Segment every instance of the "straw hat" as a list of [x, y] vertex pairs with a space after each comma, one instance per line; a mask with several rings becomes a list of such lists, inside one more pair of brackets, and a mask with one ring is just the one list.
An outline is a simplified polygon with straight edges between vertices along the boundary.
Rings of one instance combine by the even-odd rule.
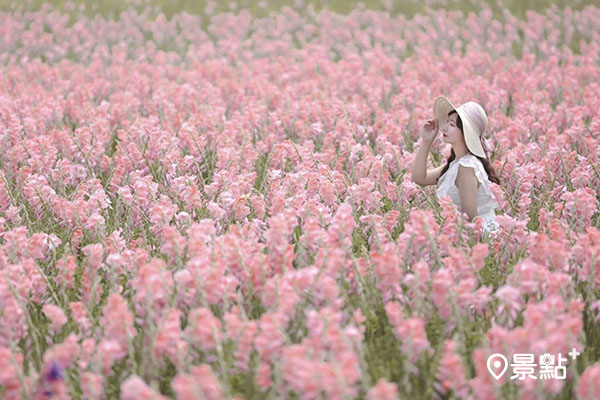
[[488, 125], [488, 121], [486, 113], [482, 106], [474, 102], [468, 102], [457, 108], [446, 97], [440, 96], [434, 101], [434, 119], [438, 122], [438, 126], [442, 126], [446, 122], [449, 111], [456, 110], [463, 124], [463, 131], [466, 145], [469, 151], [475, 155], [483, 158], [487, 158], [486, 152], [490, 152], [483, 135], [486, 130]]

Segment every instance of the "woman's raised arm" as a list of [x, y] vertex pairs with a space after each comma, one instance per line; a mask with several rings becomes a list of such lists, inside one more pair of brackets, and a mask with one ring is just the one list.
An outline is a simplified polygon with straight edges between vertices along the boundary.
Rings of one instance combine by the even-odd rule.
[[431, 171], [427, 171], [426, 167], [428, 155], [433, 142], [438, 132], [438, 125], [436, 120], [428, 120], [424, 125], [420, 132], [420, 136], [422, 139], [422, 143], [413, 162], [413, 165], [411, 178], [413, 182], [423, 186], [434, 184], [436, 183], [442, 168], [439, 167]]

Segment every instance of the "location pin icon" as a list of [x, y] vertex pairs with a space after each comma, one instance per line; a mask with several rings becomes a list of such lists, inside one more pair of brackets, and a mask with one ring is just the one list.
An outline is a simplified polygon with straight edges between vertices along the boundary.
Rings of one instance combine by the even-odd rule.
[[503, 376], [506, 371], [508, 366], [508, 362], [505, 356], [501, 354], [497, 353], [490, 356], [487, 361], [487, 367], [493, 377], [498, 380]]

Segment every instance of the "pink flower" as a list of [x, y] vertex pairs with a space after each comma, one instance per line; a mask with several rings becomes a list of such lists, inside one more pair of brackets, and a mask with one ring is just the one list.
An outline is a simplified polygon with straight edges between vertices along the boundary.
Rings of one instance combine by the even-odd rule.
[[598, 399], [600, 395], [600, 363], [596, 363], [586, 368], [584, 372], [579, 379], [576, 390], [577, 395], [579, 400], [591, 400]]
[[393, 327], [399, 324], [403, 321], [403, 313], [400, 304], [396, 302], [388, 302], [384, 307], [390, 323]]
[[23, 356], [21, 353], [13, 353], [9, 348], [0, 346], [0, 384], [10, 391], [20, 389], [19, 377], [19, 373], [22, 368]]
[[47, 304], [43, 306], [43, 311], [46, 315], [51, 321], [51, 327], [54, 332], [59, 332], [63, 325], [67, 322], [67, 318], [64, 312], [61, 308], [56, 306], [52, 304]]
[[174, 364], [178, 366], [185, 355], [187, 348], [187, 343], [181, 339], [181, 330], [180, 325], [181, 311], [177, 309], [171, 309], [165, 316], [162, 321], [158, 325], [158, 331], [155, 337], [154, 350], [155, 357], [160, 360], [163, 354], [168, 356]]
[[204, 350], [209, 350], [215, 347], [222, 338], [222, 324], [220, 320], [214, 316], [210, 310], [206, 308], [200, 307], [191, 311], [188, 317], [188, 326], [186, 327], [185, 334], [192, 342]]
[[308, 355], [308, 347], [302, 344], [295, 344], [284, 348], [283, 360], [282, 375], [290, 389], [294, 391], [304, 398], [317, 398], [321, 388], [319, 368], [320, 364], [318, 361], [311, 359]]
[[208, 365], [204, 364], [198, 366], [192, 366], [189, 373], [178, 373], [173, 380], [171, 384], [178, 400], [195, 400], [201, 398], [208, 400], [219, 400], [223, 398], [221, 386]]
[[381, 377], [377, 382], [377, 384], [370, 389], [367, 394], [367, 400], [396, 400], [398, 397], [398, 391], [397, 384], [392, 382], [392, 383], [387, 382]]
[[[23, 302], [19, 300], [20, 295], [14, 296], [8, 293], [10, 282], [4, 277], [0, 275], [0, 299], [3, 311], [0, 315], [0, 346], [4, 345], [8, 346], [11, 340], [18, 340], [26, 336], [28, 328], [27, 320], [25, 312], [22, 307]], [[14, 273], [21, 273], [20, 271]]]
[[404, 319], [399, 305], [393, 301], [385, 305], [385, 309], [391, 324], [395, 329], [395, 333], [399, 341], [402, 341], [402, 351], [410, 358], [412, 362], [415, 362], [420, 354], [427, 350], [431, 351], [428, 339], [426, 338], [423, 319], [418, 317]]
[[273, 383], [271, 379], [271, 369], [269, 363], [261, 360], [256, 376], [256, 382], [263, 390], [267, 390]]
[[72, 333], [61, 343], [56, 344], [44, 353], [44, 362], [49, 365], [53, 362], [57, 363], [62, 369], [70, 368], [73, 364], [75, 360], [79, 357], [80, 353], [79, 339], [77, 335]]
[[[82, 341], [81, 345], [81, 349], [80, 358], [78, 363], [80, 368], [84, 369], [88, 366], [93, 355], [97, 356], [96, 351], [96, 344], [94, 339], [90, 338], [87, 338]], [[108, 347], [114, 348], [114, 342], [108, 343]], [[121, 349], [120, 347], [117, 347], [117, 351]], [[107, 346], [107, 342], [103, 345]]]
[[163, 310], [167, 305], [169, 295], [173, 286], [173, 278], [164, 261], [158, 258], [153, 258], [147, 263], [146, 263], [139, 268], [131, 284], [136, 291], [135, 298], [136, 311], [141, 316], [147, 316], [149, 309], [154, 314], [161, 315]]
[[89, 321], [87, 317], [87, 313], [82, 302], [72, 302], [68, 304], [71, 311], [72, 318], [79, 324], [81, 330], [85, 333], [87, 333], [90, 327]]
[[352, 213], [352, 206], [348, 203], [342, 203], [338, 208], [332, 221], [332, 224], [329, 229], [329, 234], [331, 239], [337, 242], [339, 242], [347, 248], [350, 247], [352, 240], [352, 234], [355, 224], [354, 217]]
[[75, 271], [77, 267], [76, 258], [71, 254], [65, 254], [58, 260], [56, 264], [58, 272], [58, 283], [63, 285], [67, 288], [74, 288], [74, 283]]
[[[47, 234], [38, 232], [32, 235], [29, 239], [28, 248], [28, 252], [30, 256], [34, 259], [41, 259], [45, 258], [47, 251], [49, 250], [50, 244], [49, 236]], [[57, 241], [60, 242], [60, 240]]]
[[432, 284], [432, 299], [435, 306], [436, 306], [441, 317], [445, 319], [449, 318], [451, 314], [451, 305], [449, 297], [451, 288], [454, 280], [449, 270], [445, 268], [441, 268], [435, 273]]
[[166, 254], [171, 261], [170, 266], [176, 261], [177, 257], [182, 257], [186, 243], [185, 237], [179, 233], [175, 227], [168, 225], [163, 227], [162, 231], [163, 243], [160, 248], [162, 253]]
[[265, 234], [266, 239], [269, 244], [269, 252], [275, 254], [283, 254], [287, 248], [290, 237], [291, 229], [288, 225], [287, 217], [283, 214], [277, 214], [269, 219], [269, 228]]
[[122, 359], [127, 355], [127, 346], [118, 341], [107, 339], [102, 339], [95, 350], [94, 358], [91, 364], [98, 365], [102, 368], [102, 372], [107, 376], [111, 370], [113, 363]]
[[591, 217], [597, 211], [596, 199], [592, 190], [588, 187], [584, 188], [580, 188], [572, 192], [565, 191], [561, 197], [561, 200], [565, 201], [565, 211], [569, 218], [573, 219], [572, 223], [579, 229], [583, 229], [591, 224]]
[[415, 307], [419, 307], [423, 303], [425, 298], [430, 292], [428, 289], [428, 283], [431, 281], [429, 264], [421, 260], [412, 266], [412, 273], [408, 273], [403, 280], [404, 285], [409, 288], [410, 299], [415, 301], [411, 304]]
[[381, 291], [386, 294], [389, 290], [389, 295], [399, 292], [399, 283], [402, 279], [404, 272], [403, 268], [401, 266], [400, 257], [397, 253], [396, 246], [391, 243], [385, 243], [380, 252], [373, 250], [371, 252], [371, 259], [374, 271], [378, 278], [378, 286]]
[[469, 387], [466, 379], [465, 370], [461, 358], [455, 351], [455, 342], [451, 340], [446, 340], [444, 344], [444, 348], [441, 360], [440, 360], [436, 379], [439, 383], [437, 390], [440, 393], [447, 393], [450, 389], [458, 396], [461, 398], [467, 398], [469, 394]]
[[87, 256], [87, 260], [94, 270], [98, 269], [103, 261], [104, 251], [104, 247], [100, 242], [95, 244], [91, 244], [86, 246], [82, 248], [82, 252]]
[[285, 339], [282, 333], [282, 329], [273, 315], [265, 313], [261, 316], [259, 324], [260, 332], [255, 338], [254, 342], [255, 346], [262, 358], [269, 360], [274, 354], [278, 354], [281, 348], [284, 344]]
[[496, 297], [502, 302], [496, 314], [500, 318], [510, 324], [515, 322], [518, 312], [521, 310], [523, 303], [522, 295], [519, 289], [508, 285], [505, 285], [497, 290]]
[[129, 309], [125, 300], [118, 293], [111, 293], [108, 298], [104, 310], [102, 320], [102, 326], [104, 329], [104, 334], [105, 338], [118, 341], [124, 344], [126, 343], [128, 339], [136, 336], [136, 332], [133, 325], [133, 315]]
[[423, 319], [418, 317], [414, 317], [403, 321], [396, 325], [396, 335], [401, 342], [402, 340], [402, 348], [405, 354], [407, 354], [412, 361], [415, 361], [419, 355], [427, 350], [431, 351], [430, 345], [425, 333], [425, 325]]
[[262, 198], [257, 194], [252, 194], [250, 197], [251, 204], [255, 214], [260, 220], [264, 219], [265, 213], [265, 204]]
[[498, 399], [497, 394], [497, 386], [502, 384], [510, 380], [506, 372], [497, 382], [491, 375], [487, 367], [487, 363], [488, 357], [492, 354], [487, 354], [482, 348], [476, 348], [473, 352], [473, 360], [475, 367], [475, 377], [470, 380], [470, 383], [475, 399]]
[[92, 231], [104, 225], [105, 221], [104, 217], [99, 214], [98, 212], [94, 212], [93, 214], [88, 217], [84, 225], [84, 228], [89, 230]]
[[236, 360], [235, 365], [238, 368], [243, 371], [248, 371], [248, 363], [250, 359], [251, 354], [254, 349], [254, 340], [258, 332], [258, 324], [253, 320], [246, 323], [241, 335], [237, 341], [237, 346], [235, 352], [235, 356]]
[[159, 200], [150, 207], [149, 211], [150, 221], [154, 232], [159, 232], [164, 225], [168, 225], [174, 216], [177, 210], [177, 208], [170, 200], [165, 194], [161, 195], [160, 196]]
[[81, 385], [84, 396], [89, 399], [97, 400], [101, 399], [104, 393], [104, 384], [105, 378], [101, 375], [90, 372], [82, 372], [81, 377]]
[[476, 270], [479, 271], [484, 265], [485, 259], [489, 252], [489, 246], [484, 243], [478, 243], [473, 247], [472, 252], [471, 261]]
[[158, 393], [153, 389], [146, 384], [138, 375], [132, 375], [124, 381], [121, 386], [121, 399], [126, 400], [163, 400], [167, 398]]
[[233, 203], [234, 217], [235, 215], [236, 220], [238, 220], [243, 221], [246, 217], [246, 216], [250, 214], [250, 209], [247, 204], [248, 204], [248, 195], [246, 195], [241, 197]]

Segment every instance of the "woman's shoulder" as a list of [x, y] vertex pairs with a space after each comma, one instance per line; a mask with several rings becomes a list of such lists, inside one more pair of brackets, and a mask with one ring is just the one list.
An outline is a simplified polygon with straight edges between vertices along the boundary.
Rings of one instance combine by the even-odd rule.
[[471, 153], [467, 153], [467, 154], [459, 159], [459, 162], [465, 162], [480, 161], [475, 155]]
[[459, 164], [468, 167], [476, 167], [482, 169], [483, 169], [483, 164], [481, 160], [476, 156], [470, 153], [469, 153], [457, 160], [456, 164]]
[[488, 174], [483, 163], [481, 159], [474, 155], [470, 153], [460, 158], [458, 163], [467, 167], [472, 167], [475, 171], [475, 175], [484, 188], [485, 192], [493, 198], [494, 198], [489, 186], [490, 183]]

